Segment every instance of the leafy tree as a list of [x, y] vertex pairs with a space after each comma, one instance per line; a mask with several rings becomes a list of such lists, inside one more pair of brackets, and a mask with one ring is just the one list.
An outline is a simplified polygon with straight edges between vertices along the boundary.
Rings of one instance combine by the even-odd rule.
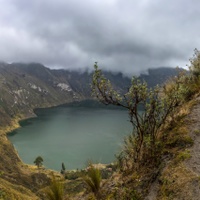
[[192, 99], [194, 95], [198, 93], [200, 91], [199, 87], [200, 83], [200, 51], [196, 49], [194, 51], [193, 57], [190, 59], [189, 72], [184, 70], [179, 70], [179, 72], [178, 76], [174, 77], [169, 80], [168, 81], [166, 85], [165, 83], [165, 88], [163, 89], [166, 91], [164, 92], [169, 94], [175, 89], [175, 87], [178, 92], [179, 98], [180, 100], [181, 98], [182, 102], [186, 102]]
[[197, 48], [196, 50], [195, 48], [193, 56], [190, 60], [190, 67], [189, 67], [191, 72], [194, 77], [198, 78], [200, 75], [200, 52]]
[[66, 168], [65, 167], [64, 163], [62, 161], [62, 165], [61, 174], [63, 174], [64, 176]]
[[38, 156], [35, 160], [34, 162], [35, 164], [38, 168], [42, 166], [43, 162], [43, 158], [40, 156]]
[[152, 164], [156, 163], [159, 158], [160, 145], [159, 134], [161, 131], [167, 118], [174, 113], [177, 106], [180, 103], [179, 86], [175, 87], [168, 93], [163, 89], [161, 95], [161, 91], [158, 86], [154, 88], [148, 89], [146, 82], [140, 80], [136, 77], [132, 77], [131, 85], [128, 89], [127, 93], [121, 94], [114, 89], [110, 81], [104, 77], [101, 71], [98, 67], [97, 63], [95, 63], [92, 84], [92, 92], [95, 97], [101, 102], [106, 105], [110, 104], [122, 107], [128, 110], [130, 121], [133, 127], [132, 134], [126, 138], [123, 150], [119, 156], [120, 164], [122, 168], [127, 168], [138, 167], [142, 164], [150, 163]]

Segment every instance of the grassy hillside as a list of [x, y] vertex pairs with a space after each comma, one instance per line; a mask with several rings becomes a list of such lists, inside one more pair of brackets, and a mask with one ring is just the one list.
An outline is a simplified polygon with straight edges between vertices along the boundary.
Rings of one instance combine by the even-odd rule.
[[[51, 70], [40, 64], [33, 63], [31, 64], [26, 64], [14, 63], [12, 64], [0, 63], [0, 116], [1, 114], [0, 126], [0, 199], [10, 200], [19, 199], [45, 199], [46, 190], [50, 184], [50, 180], [52, 176], [50, 171], [46, 170], [38, 169], [23, 164], [17, 154], [13, 146], [8, 140], [6, 136], [6, 132], [18, 127], [18, 120], [33, 116], [34, 114], [33, 110], [36, 108], [49, 107], [57, 105], [91, 98], [90, 86], [93, 74], [73, 72], [61, 70]], [[139, 176], [133, 172], [131, 179], [125, 177], [120, 171], [116, 171], [116, 166], [110, 165], [101, 170], [104, 175], [102, 188], [104, 196], [102, 198], [108, 198], [109, 196], [118, 195], [115, 190], [116, 189], [123, 194], [127, 188], [127, 193], [131, 193], [128, 182], [131, 181], [133, 177]], [[78, 198], [85, 199], [90, 198], [91, 194], [86, 190], [87, 186], [84, 182], [82, 177], [87, 175], [87, 171], [80, 171], [76, 172], [66, 172], [66, 180], [61, 179], [65, 186], [65, 193], [66, 199], [74, 199]], [[118, 91], [123, 92], [127, 90], [127, 85], [130, 81], [130, 79], [125, 77], [121, 74], [113, 74], [107, 71], [106, 74], [114, 83], [114, 88]], [[161, 80], [165, 81], [168, 75]], [[56, 177], [61, 178], [56, 173]], [[123, 186], [124, 183], [126, 187]]]
[[[102, 102], [123, 107], [129, 110], [130, 117], [134, 130], [136, 134], [127, 138], [124, 144], [124, 148], [118, 159], [118, 170], [105, 182], [103, 182], [97, 196], [93, 191], [94, 199], [109, 199], [118, 200], [122, 199], [147, 200], [188, 199], [195, 200], [199, 199], [200, 189], [199, 190], [200, 176], [199, 164], [200, 166], [199, 145], [200, 137], [199, 132], [200, 124], [199, 120], [200, 106], [200, 87], [199, 89], [200, 81], [200, 52], [195, 50], [195, 56], [191, 59], [190, 74], [182, 72], [177, 76], [169, 80], [159, 91], [155, 90], [150, 91], [146, 90], [146, 85], [135, 78], [127, 94], [121, 96], [114, 90], [110, 84], [101, 74], [100, 70], [96, 68], [93, 82], [94, 88], [94, 92]], [[138, 104], [142, 104], [145, 109], [143, 115], [137, 115]], [[163, 119], [168, 109], [167, 117]], [[161, 119], [162, 124], [159, 124]]]

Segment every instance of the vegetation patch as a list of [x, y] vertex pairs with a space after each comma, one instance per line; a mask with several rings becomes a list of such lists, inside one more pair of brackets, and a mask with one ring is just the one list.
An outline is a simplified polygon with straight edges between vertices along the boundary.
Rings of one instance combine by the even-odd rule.
[[10, 183], [7, 181], [1, 178], [0, 179], [0, 199], [5, 200], [18, 200], [16, 199], [25, 200], [39, 200], [39, 198], [29, 190], [26, 188], [19, 185]]
[[[132, 134], [125, 138], [123, 149], [117, 157], [117, 164], [118, 168], [112, 167], [101, 170], [92, 164], [85, 170], [70, 172], [66, 171], [64, 164], [62, 164], [62, 179], [53, 176], [51, 184], [45, 189], [46, 198], [51, 199], [75, 199], [122, 200], [138, 200], [143, 199], [148, 193], [150, 187], [155, 180], [159, 178], [159, 189], [157, 199], [161, 200], [176, 199], [192, 199], [195, 195], [195, 189], [199, 190], [200, 177], [186, 167], [185, 161], [191, 157], [191, 153], [189, 149], [194, 143], [193, 139], [189, 136], [188, 124], [192, 122], [186, 118], [195, 102], [193, 98], [200, 94], [200, 52], [196, 49], [194, 56], [191, 60], [190, 71], [189, 73], [180, 72], [177, 76], [171, 79], [162, 87], [148, 88], [146, 82], [142, 81], [137, 77], [133, 77], [130, 87], [126, 93], [122, 93], [114, 88], [109, 80], [105, 78], [95, 62], [95, 70], [93, 76], [92, 87], [93, 93], [99, 101], [107, 105], [112, 105], [121, 107], [127, 109], [133, 129]], [[0, 197], [6, 199], [37, 199], [37, 196], [27, 189], [21, 186], [13, 185], [2, 178], [10, 178], [7, 172], [16, 170], [8, 165], [4, 170], [6, 173], [2, 175], [0, 185]], [[8, 156], [11, 146], [7, 145], [7, 150], [3, 144], [0, 150], [7, 155], [5, 162], [11, 163], [21, 172], [18, 168], [21, 163], [17, 158], [13, 159]], [[39, 162], [35, 161], [35, 164], [39, 167], [41, 166], [43, 159], [40, 158]], [[28, 172], [23, 174], [25, 178], [31, 172], [26, 169]], [[196, 135], [200, 134], [197, 128], [193, 133]], [[142, 107], [143, 113], [139, 112]]]
[[173, 162], [178, 163], [190, 158], [191, 158], [191, 155], [189, 150], [185, 150], [178, 153], [178, 154], [173, 161]]
[[193, 131], [195, 135], [199, 136], [200, 134], [200, 130], [198, 129], [199, 130], [195, 130]]
[[193, 173], [189, 170], [187, 170], [187, 169], [183, 163], [180, 163], [175, 166], [173, 165], [174, 164], [170, 165], [164, 169], [161, 176], [159, 180], [160, 182], [160, 190], [157, 198], [160, 200], [177, 199], [185, 199], [183, 198], [187, 197], [187, 199], [193, 199], [195, 195], [192, 190], [189, 189], [194, 187], [192, 186], [196, 183], [194, 182], [199, 182], [198, 177]]

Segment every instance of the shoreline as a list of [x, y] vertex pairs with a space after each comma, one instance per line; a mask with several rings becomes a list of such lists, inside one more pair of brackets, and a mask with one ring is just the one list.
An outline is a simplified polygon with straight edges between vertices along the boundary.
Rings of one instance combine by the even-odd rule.
[[[8, 138], [8, 134], [17, 129], [21, 127], [20, 122], [26, 120], [33, 118], [37, 118], [38, 117], [36, 113], [35, 114], [35, 109], [44, 109], [51, 108], [63, 105], [68, 103], [63, 103], [64, 104], [53, 105], [45, 107], [38, 108], [34, 108], [27, 114], [20, 114], [20, 113], [15, 116], [15, 117], [10, 120], [9, 124], [4, 126], [0, 126], [0, 142], [2, 141], [3, 144], [6, 144], [8, 141], [11, 146], [12, 146], [13, 150], [13, 152], [17, 157], [20, 161], [23, 166], [28, 168], [31, 169], [35, 167], [35, 165], [33, 164], [24, 163], [19, 155], [17, 150], [13, 144]], [[45, 169], [45, 170], [49, 170], [58, 173], [59, 171], [54, 170], [46, 168]], [[67, 102], [69, 103], [71, 102]], [[4, 141], [5, 139], [5, 143]]]
[[[29, 119], [36, 118], [39, 116], [35, 113], [38, 112], [35, 110], [44, 109], [49, 109], [57, 107], [68, 106], [73, 106], [73, 103], [75, 103], [76, 106], [77, 104], [77, 102], [70, 102], [68, 103], [61, 104], [54, 106], [56, 105], [45, 107], [32, 109], [32, 113], [31, 111], [27, 116], [23, 115], [20, 115], [20, 114], [11, 120], [10, 124], [3, 127], [0, 127], [0, 135], [4, 135], [5, 136], [7, 141], [12, 145], [13, 149], [13, 154], [14, 152], [19, 159], [22, 165], [23, 164], [25, 166], [30, 166], [27, 168], [34, 168], [35, 166], [35, 165], [31, 163], [27, 163], [23, 162], [20, 156], [19, 155], [18, 151], [10, 140], [9, 141], [8, 135], [13, 131], [21, 127], [21, 122], [22, 122]], [[50, 168], [46, 168], [46, 166], [44, 166], [46, 171], [47, 170], [54, 171], [59, 173], [61, 171], [54, 169]], [[106, 166], [114, 162], [114, 160], [110, 163], [105, 164], [99, 163], [92, 163], [96, 165], [101, 165]], [[78, 102], [78, 105], [83, 104], [80, 102], [83, 102], [84, 105], [82, 106], [86, 105], [84, 103], [85, 102], [84, 100]], [[66, 170], [70, 172], [73, 171], [77, 171], [77, 169], [69, 169], [71, 170]], [[88, 167], [83, 167], [82, 170], [86, 169]], [[95, 102], [94, 100], [93, 102]]]

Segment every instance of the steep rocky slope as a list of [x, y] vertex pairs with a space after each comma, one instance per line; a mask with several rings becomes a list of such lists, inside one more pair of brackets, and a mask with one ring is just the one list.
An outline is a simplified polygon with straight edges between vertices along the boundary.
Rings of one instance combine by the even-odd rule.
[[74, 99], [80, 99], [80, 95], [72, 90], [67, 81], [63, 81], [55, 76], [53, 76], [50, 70], [41, 65], [37, 64], [24, 65], [22, 64], [2, 64], [0, 67], [0, 108], [1, 118], [0, 125], [3, 125], [11, 121], [9, 120], [19, 115], [22, 115], [18, 117], [28, 117], [33, 115], [33, 109], [40, 107], [47, 107], [57, 105], [68, 102], [74, 101]]

